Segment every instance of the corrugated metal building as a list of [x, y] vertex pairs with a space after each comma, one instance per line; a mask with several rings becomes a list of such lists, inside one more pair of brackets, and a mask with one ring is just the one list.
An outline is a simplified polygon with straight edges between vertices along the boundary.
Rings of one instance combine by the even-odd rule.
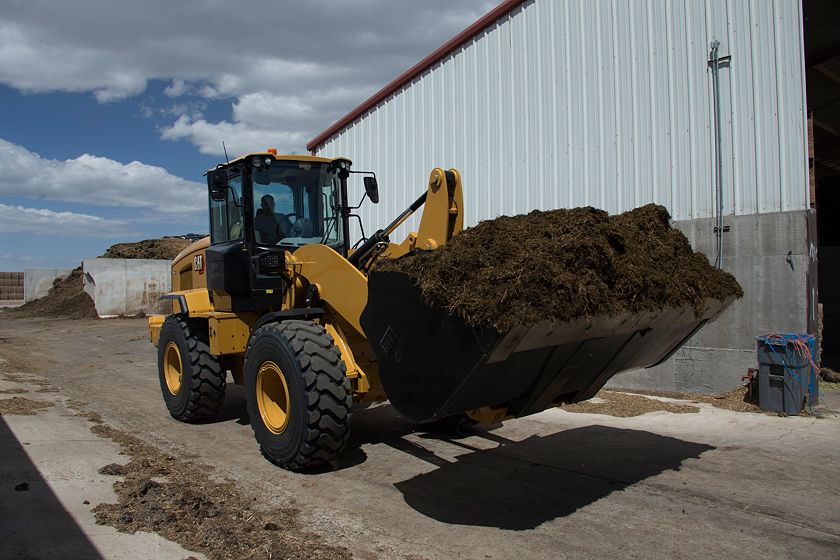
[[[664, 367], [619, 378], [625, 385], [718, 390], [733, 387], [754, 359], [754, 336], [768, 330], [813, 330], [815, 313], [814, 253], [809, 248], [811, 222], [802, 5], [797, 0], [508, 0], [373, 96], [307, 145], [318, 154], [351, 157], [356, 168], [374, 170], [379, 177], [382, 203], [360, 209], [367, 230], [383, 226], [409, 205], [424, 188], [428, 172], [435, 166], [459, 168], [464, 178], [466, 226], [484, 219], [542, 209], [591, 205], [615, 214], [650, 202], [663, 204], [697, 249], [716, 259], [716, 150], [720, 149], [724, 223], [723, 263], [743, 284], [748, 295], [715, 326], [708, 327]], [[714, 88], [709, 61], [711, 41], [718, 40], [721, 143], [716, 143]], [[414, 220], [394, 236], [398, 240], [417, 224]]]

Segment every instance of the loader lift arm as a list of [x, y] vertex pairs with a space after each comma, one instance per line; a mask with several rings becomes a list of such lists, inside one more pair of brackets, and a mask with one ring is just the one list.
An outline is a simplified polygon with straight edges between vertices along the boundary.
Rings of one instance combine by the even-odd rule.
[[[436, 167], [431, 173], [427, 190], [386, 227], [377, 231], [348, 257], [348, 261], [359, 270], [367, 271], [379, 256], [384, 255], [391, 258], [396, 258], [416, 249], [433, 250], [445, 244], [463, 229], [463, 197], [460, 173], [456, 169], [445, 170]], [[426, 204], [417, 234], [412, 233], [400, 244], [390, 243], [390, 235], [424, 204]]]

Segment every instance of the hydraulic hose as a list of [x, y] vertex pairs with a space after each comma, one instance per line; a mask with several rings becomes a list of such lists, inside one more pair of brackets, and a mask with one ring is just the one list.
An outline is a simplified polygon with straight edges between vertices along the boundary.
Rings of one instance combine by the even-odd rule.
[[425, 203], [427, 196], [427, 192], [425, 192], [394, 220], [386, 227], [375, 232], [355, 251], [354, 251], [347, 260], [357, 268], [361, 268], [361, 265], [379, 243], [389, 243], [389, 235], [394, 231]]

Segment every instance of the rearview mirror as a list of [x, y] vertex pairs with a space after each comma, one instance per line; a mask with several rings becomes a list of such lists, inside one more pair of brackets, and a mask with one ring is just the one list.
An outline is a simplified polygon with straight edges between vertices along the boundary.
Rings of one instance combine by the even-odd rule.
[[209, 193], [212, 200], [217, 202], [226, 200], [227, 196], [227, 190], [228, 186], [227, 179], [227, 174], [225, 170], [221, 169], [217, 169], [208, 172], [207, 178]]
[[378, 187], [377, 178], [369, 176], [365, 176], [363, 179], [365, 190], [368, 197], [372, 203], [379, 203]]

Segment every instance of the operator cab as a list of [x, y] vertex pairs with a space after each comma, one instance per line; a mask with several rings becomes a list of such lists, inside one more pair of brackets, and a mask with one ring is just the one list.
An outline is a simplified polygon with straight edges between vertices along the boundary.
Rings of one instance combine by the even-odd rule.
[[350, 166], [350, 161], [309, 157], [293, 160], [267, 153], [247, 156], [208, 172], [211, 192], [210, 209], [211, 244], [242, 240], [271, 249], [293, 250], [306, 244], [323, 243], [342, 253], [344, 247], [343, 230], [341, 223], [341, 181], [339, 171]]
[[[347, 204], [347, 180], [352, 162], [343, 158], [330, 159], [311, 156], [278, 156], [272, 148], [266, 152], [250, 154], [218, 166], [207, 173], [210, 204], [210, 230], [211, 244], [206, 251], [207, 283], [217, 309], [235, 311], [264, 309], [280, 305], [286, 286], [284, 252], [292, 252], [307, 244], [324, 244], [346, 257], [350, 251], [348, 240], [351, 207]], [[365, 186], [367, 190], [370, 182], [366, 176]]]

